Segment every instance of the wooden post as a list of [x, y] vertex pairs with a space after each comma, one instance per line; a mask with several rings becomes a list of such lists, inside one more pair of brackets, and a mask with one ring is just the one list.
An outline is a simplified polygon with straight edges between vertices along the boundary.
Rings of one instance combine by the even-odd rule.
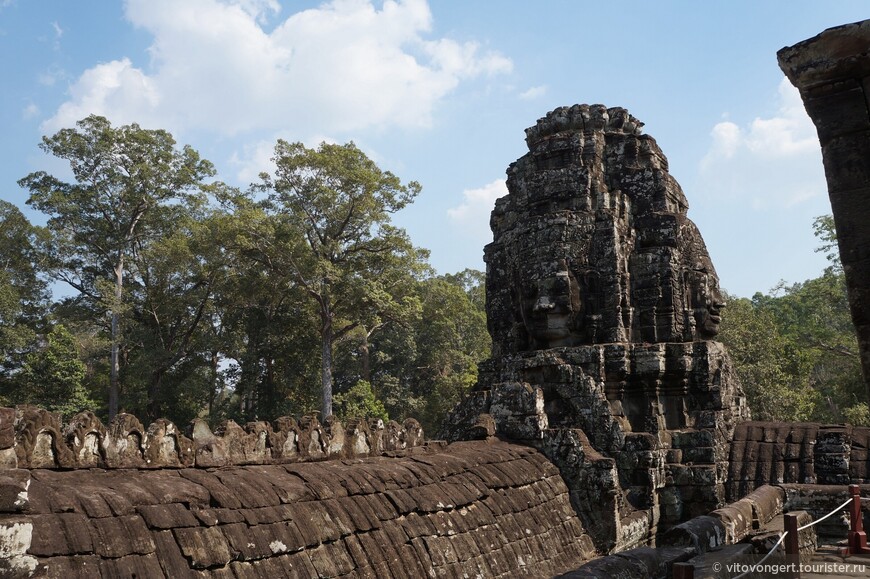
[[785, 538], [786, 562], [795, 565], [794, 571], [789, 576], [794, 579], [800, 579], [800, 549], [798, 525], [798, 520], [797, 515], [789, 514], [784, 514], [784, 529], [787, 533]]
[[674, 563], [672, 567], [672, 575], [673, 579], [694, 579], [694, 565], [687, 563]]
[[867, 538], [866, 533], [863, 528], [863, 521], [861, 507], [860, 487], [856, 483], [849, 486], [849, 492], [852, 497], [852, 501], [850, 505], [850, 530], [848, 534], [848, 550], [847, 554], [855, 554], [870, 553], [870, 548], [867, 544]]

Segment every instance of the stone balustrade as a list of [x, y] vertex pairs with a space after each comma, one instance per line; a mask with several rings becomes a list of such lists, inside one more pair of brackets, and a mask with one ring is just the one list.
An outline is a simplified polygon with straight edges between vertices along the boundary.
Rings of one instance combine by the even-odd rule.
[[328, 416], [322, 425], [315, 416], [305, 416], [298, 420], [291, 417], [282, 417], [272, 422], [258, 421], [240, 425], [231, 420], [224, 421], [213, 431], [205, 420], [197, 419], [192, 424], [189, 432], [185, 433], [169, 420], [159, 419], [146, 427], [133, 414], [118, 414], [106, 427], [93, 412], [80, 412], [64, 425], [58, 414], [30, 406], [20, 406], [16, 408], [0, 408], [0, 467], [12, 469], [135, 468], [140, 469], [194, 467], [204, 468], [237, 465], [272, 464], [378, 456], [422, 445], [424, 438], [420, 424], [415, 419], [407, 419], [401, 424], [395, 421], [351, 419], [345, 423]]

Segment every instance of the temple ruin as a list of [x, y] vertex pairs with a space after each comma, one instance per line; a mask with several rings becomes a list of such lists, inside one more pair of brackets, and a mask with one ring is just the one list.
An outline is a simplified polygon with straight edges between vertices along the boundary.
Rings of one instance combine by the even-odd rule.
[[[426, 440], [417, 421], [393, 422], [289, 417], [240, 425], [228, 420], [214, 429], [201, 420], [183, 429], [163, 419], [147, 426], [125, 413], [106, 425], [88, 411], [63, 424], [57, 415], [32, 407], [0, 408], [0, 577], [531, 577], [670, 577], [676, 563], [693, 562], [702, 570], [711, 551], [735, 557], [767, 552], [786, 509], [807, 522], [843, 502], [846, 483], [870, 484], [870, 429], [841, 425], [753, 422], [725, 347], [716, 341], [723, 302], [716, 273], [699, 231], [687, 216], [688, 202], [654, 139], [641, 131], [643, 124], [621, 107], [578, 105], [554, 109], [525, 132], [529, 152], [508, 167], [508, 195], [498, 200], [491, 219], [494, 241], [485, 248], [488, 326], [494, 346], [471, 393], [450, 413], [435, 440]], [[800, 89], [819, 128], [856, 325], [866, 331], [868, 222], [868, 86], [870, 27], [867, 22], [840, 28], [780, 52], [780, 60]], [[800, 531], [800, 549], [811, 553], [819, 533], [841, 533], [844, 521], [834, 516], [823, 528]], [[869, 339], [861, 333], [866, 371]]]
[[678, 183], [669, 175], [667, 160], [653, 138], [641, 132], [642, 123], [621, 108], [579, 105], [555, 109], [526, 132], [529, 152], [508, 168], [508, 195], [497, 201], [491, 220], [495, 240], [485, 248], [488, 323], [493, 339], [493, 355], [476, 389], [444, 433], [447, 440], [463, 439], [479, 414], [491, 415], [496, 433], [535, 446], [562, 469], [577, 510], [602, 553], [648, 543], [657, 531], [725, 504], [729, 444], [737, 424], [750, 418], [742, 392], [724, 347], [711, 339], [717, 334], [723, 302], [718, 279], [700, 233], [687, 215], [688, 203]]

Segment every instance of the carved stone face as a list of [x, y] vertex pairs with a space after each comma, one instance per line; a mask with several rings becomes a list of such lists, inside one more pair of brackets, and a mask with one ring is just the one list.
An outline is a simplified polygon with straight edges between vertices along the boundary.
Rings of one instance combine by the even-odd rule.
[[701, 256], [698, 264], [688, 272], [689, 294], [695, 322], [696, 332], [700, 339], [710, 339], [718, 334], [721, 320], [721, 309], [726, 306], [718, 283], [718, 279], [709, 257], [706, 253]]
[[582, 314], [582, 305], [579, 285], [575, 277], [569, 270], [564, 260], [559, 260], [556, 270], [537, 278], [523, 276], [520, 280], [520, 310], [523, 323], [534, 347], [541, 348], [573, 345], [577, 340], [576, 335], [578, 324]]

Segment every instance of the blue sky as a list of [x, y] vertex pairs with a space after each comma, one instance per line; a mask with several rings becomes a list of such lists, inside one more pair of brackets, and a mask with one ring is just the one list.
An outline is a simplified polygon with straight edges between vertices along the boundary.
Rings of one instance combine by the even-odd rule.
[[180, 143], [192, 145], [215, 164], [222, 180], [243, 187], [269, 166], [271, 147], [278, 137], [308, 143], [354, 141], [384, 168], [424, 186], [420, 198], [396, 217], [417, 245], [431, 249], [431, 261], [441, 273], [482, 267], [482, 246], [491, 239], [487, 220], [494, 198], [504, 193], [505, 168], [525, 152], [524, 129], [557, 106], [592, 102], [627, 108], [659, 142], [690, 203], [689, 214], [703, 233], [725, 289], [746, 297], [784, 280], [794, 282], [817, 276], [825, 265], [810, 227], [815, 216], [830, 212], [818, 144], [798, 97], [776, 65], [776, 50], [817, 34], [826, 28], [870, 17], [867, 1], [734, 1], [730, 2], [529, 0], [337, 0], [330, 2], [259, 0], [0, 0], [0, 156], [0, 197], [18, 204], [35, 223], [43, 219], [24, 206], [26, 195], [15, 182], [33, 170], [63, 171], [63, 167], [37, 149], [39, 139], [92, 113], [105, 115], [114, 123], [168, 129]]

